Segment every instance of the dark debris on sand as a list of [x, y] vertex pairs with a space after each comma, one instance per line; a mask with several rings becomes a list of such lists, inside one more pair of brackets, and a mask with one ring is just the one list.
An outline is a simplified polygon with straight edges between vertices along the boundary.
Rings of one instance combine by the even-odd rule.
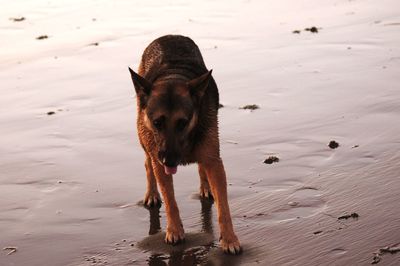
[[269, 156], [268, 158], [264, 160], [265, 165], [266, 164], [270, 164], [279, 162], [279, 158], [275, 156]]
[[306, 31], [310, 31], [312, 33], [318, 33], [318, 28], [314, 26], [312, 27], [303, 29]]
[[53, 115], [56, 113], [54, 111], [50, 111], [46, 113], [48, 114], [46, 115], [50, 115], [48, 116]]
[[[311, 27], [303, 29], [305, 30], [303, 31], [308, 31], [312, 33], [318, 33], [321, 28], [318, 28], [314, 26]], [[300, 34], [301, 32], [301, 30], [293, 30], [292, 33], [295, 34]]]
[[380, 248], [380, 250], [379, 251], [384, 254], [384, 253], [397, 254], [395, 253], [400, 252], [400, 246], [387, 246], [389, 247]]
[[374, 253], [374, 256], [372, 261], [371, 264], [375, 264], [379, 263], [382, 259], [382, 256], [385, 254], [395, 254], [399, 252], [400, 252], [400, 243], [398, 244], [397, 244], [389, 246], [382, 248], [379, 249], [379, 251]]
[[42, 40], [50, 38], [47, 36], [49, 35], [41, 35], [36, 38], [38, 40]]
[[372, 260], [371, 264], [376, 264], [380, 262], [381, 261], [381, 257], [380, 254], [375, 254], [373, 258], [373, 262]]
[[255, 104], [250, 104], [252, 105], [246, 105], [242, 107], [238, 108], [240, 109], [251, 110], [255, 110], [260, 108], [259, 106]]
[[20, 22], [25, 20], [25, 17], [14, 17], [9, 19], [12, 20], [14, 22]]
[[341, 220], [346, 219], [346, 220], [350, 218], [356, 219], [360, 217], [359, 216], [357, 213], [353, 212], [353, 213], [345, 215], [341, 215], [343, 216], [338, 217], [338, 220]]
[[330, 141], [328, 145], [331, 149], [335, 149], [339, 147], [339, 143], [333, 140], [331, 141]]

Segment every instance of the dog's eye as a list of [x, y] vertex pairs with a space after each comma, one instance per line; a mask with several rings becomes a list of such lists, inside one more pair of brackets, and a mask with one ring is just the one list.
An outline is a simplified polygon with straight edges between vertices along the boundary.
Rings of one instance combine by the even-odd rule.
[[163, 120], [162, 118], [158, 118], [158, 119], [153, 120], [153, 124], [154, 126], [157, 130], [161, 130], [163, 126]]
[[176, 127], [178, 131], [183, 131], [186, 127], [188, 124], [188, 120], [184, 119], [179, 119], [177, 122], [177, 123]]

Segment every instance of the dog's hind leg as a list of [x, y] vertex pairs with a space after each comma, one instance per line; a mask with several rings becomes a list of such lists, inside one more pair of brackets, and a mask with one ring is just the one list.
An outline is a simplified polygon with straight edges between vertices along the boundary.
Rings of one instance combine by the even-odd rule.
[[234, 232], [229, 208], [227, 196], [227, 187], [226, 176], [222, 160], [219, 158], [210, 160], [208, 162], [202, 163], [208, 178], [209, 184], [213, 194], [216, 203], [218, 214], [218, 219], [220, 230], [220, 245], [224, 252], [232, 254], [239, 254], [241, 250], [240, 244], [238, 239]]
[[156, 179], [155, 179], [150, 156], [146, 153], [145, 165], [147, 180], [147, 187], [145, 196], [143, 202], [145, 206], [150, 207], [160, 207], [161, 205], [161, 200], [157, 187]]
[[200, 198], [207, 199], [213, 199], [213, 198], [209, 184], [206, 172], [204, 168], [201, 164], [198, 164], [198, 170], [200, 178], [200, 191], [199, 189]]
[[167, 221], [167, 225], [166, 232], [165, 241], [170, 244], [176, 244], [184, 240], [184, 231], [180, 216], [178, 207], [174, 196], [173, 179], [172, 175], [167, 175], [164, 171], [164, 167], [157, 161], [152, 160], [153, 169], [157, 182], [162, 194], [165, 206]]

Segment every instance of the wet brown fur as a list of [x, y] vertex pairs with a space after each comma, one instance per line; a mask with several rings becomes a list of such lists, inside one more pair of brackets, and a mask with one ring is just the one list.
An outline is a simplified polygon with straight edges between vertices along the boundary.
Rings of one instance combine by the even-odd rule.
[[[163, 197], [167, 216], [166, 242], [174, 244], [184, 239], [184, 232], [177, 205], [174, 195], [173, 182], [173, 176], [166, 174], [159, 155], [161, 142], [153, 124], [154, 118], [162, 115], [168, 117], [165, 127], [173, 127], [176, 120], [180, 117], [191, 118], [180, 139], [174, 134], [164, 137], [172, 144], [172, 150], [179, 150], [179, 164], [183, 165], [191, 163], [198, 163], [200, 182], [200, 195], [205, 198], [213, 197], [216, 203], [221, 236], [220, 241], [222, 249], [226, 252], [236, 254], [240, 252], [240, 244], [234, 232], [227, 197], [227, 188], [225, 171], [220, 155], [218, 129], [218, 111], [219, 99], [217, 85], [205, 65], [198, 47], [190, 38], [177, 35], [167, 35], [154, 40], [144, 51], [137, 75], [134, 71], [130, 70], [137, 94], [137, 123], [138, 137], [146, 155], [145, 165], [147, 177], [147, 189], [144, 201], [145, 205], [152, 206], [157, 205], [161, 202], [157, 187], [157, 183]], [[153, 100], [157, 104], [150, 104]], [[200, 88], [205, 84], [204, 90]]]

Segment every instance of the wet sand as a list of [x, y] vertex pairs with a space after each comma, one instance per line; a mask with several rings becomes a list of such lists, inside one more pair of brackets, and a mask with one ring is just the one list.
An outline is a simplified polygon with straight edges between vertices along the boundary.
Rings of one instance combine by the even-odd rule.
[[[400, 76], [400, 4], [396, 1], [288, 1], [204, 1], [192, 3], [173, 1], [166, 3], [159, 1], [45, 1], [3, 2], [0, 25], [2, 45], [0, 52], [0, 126], [0, 265], [69, 265], [287, 265], [366, 265], [376, 261], [378, 265], [400, 265], [400, 252], [379, 251], [386, 247], [397, 248], [400, 243], [400, 125]], [[223, 254], [218, 247], [218, 229], [215, 206], [210, 202], [198, 200], [199, 180], [196, 166], [181, 167], [175, 178], [175, 191], [187, 238], [185, 244], [174, 246], [164, 245], [165, 212], [163, 207], [159, 210], [149, 210], [140, 205], [145, 189], [144, 155], [136, 136], [136, 110], [134, 94], [127, 67], [137, 68], [143, 49], [155, 38], [168, 33], [188, 35], [196, 41], [219, 86], [222, 107], [219, 114], [221, 150], [228, 177], [229, 199], [235, 228], [244, 248], [244, 253], [236, 257]], [[263, 163], [268, 157], [279, 157], [272, 164]], [[340, 144], [334, 150], [328, 146], [332, 140]], [[344, 220], [339, 216], [358, 214]], [[258, 109], [241, 109], [256, 104]]]

